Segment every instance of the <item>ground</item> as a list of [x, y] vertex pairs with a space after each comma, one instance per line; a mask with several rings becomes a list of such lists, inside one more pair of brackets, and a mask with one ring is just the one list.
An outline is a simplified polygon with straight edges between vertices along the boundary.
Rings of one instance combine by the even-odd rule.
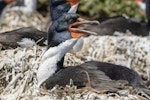
[[[46, 51], [46, 47], [35, 46], [30, 48], [21, 48], [2, 50], [0, 52], [0, 72], [1, 70], [0, 77], [0, 98], [3, 100], [14, 100], [18, 99], [23, 100], [30, 99], [39, 100], [44, 99], [42, 100], [62, 99], [73, 100], [71, 99], [80, 100], [84, 99], [91, 100], [99, 99], [106, 100], [113, 100], [111, 99], [120, 100], [142, 100], [146, 99], [142, 96], [138, 95], [136, 91], [132, 87], [128, 87], [123, 89], [116, 92], [110, 91], [109, 90], [105, 91], [97, 91], [89, 87], [81, 89], [77, 89], [73, 84], [68, 85], [64, 88], [57, 86], [55, 86], [52, 90], [48, 91], [43, 87], [41, 89], [41, 93], [39, 94], [37, 93], [36, 84], [37, 83], [36, 76], [36, 72], [39, 66], [40, 61], [42, 54]], [[77, 65], [82, 63], [86, 61], [93, 60], [108, 62], [116, 64], [123, 65], [135, 70], [141, 75], [142, 79], [146, 82], [148, 78], [147, 70], [150, 64], [149, 62], [150, 56], [150, 40], [149, 36], [143, 37], [123, 35], [124, 36], [91, 36], [84, 39], [84, 45], [82, 50], [78, 52], [72, 53], [67, 53], [65, 60], [65, 65]], [[11, 14], [12, 18], [16, 18], [18, 23], [30, 23], [30, 25], [39, 29], [47, 31], [47, 26], [43, 25], [44, 21], [48, 19], [40, 17], [43, 21], [36, 19], [39, 21], [32, 21], [26, 22], [26, 18], [20, 22], [19, 18], [13, 17]], [[1, 32], [10, 30], [14, 29], [13, 25], [18, 25], [15, 21], [11, 19], [11, 23], [2, 24]], [[27, 24], [19, 24], [26, 27]]]

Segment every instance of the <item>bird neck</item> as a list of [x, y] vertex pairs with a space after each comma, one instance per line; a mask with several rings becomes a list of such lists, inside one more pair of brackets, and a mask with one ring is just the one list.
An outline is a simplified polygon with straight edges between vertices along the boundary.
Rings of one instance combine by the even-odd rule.
[[46, 51], [42, 57], [39, 68], [37, 72], [38, 87], [46, 80], [54, 74], [57, 73], [55, 72], [60, 70], [57, 68], [61, 66], [58, 66], [58, 63], [64, 63], [62, 62], [66, 53], [71, 50], [78, 50], [78, 46], [79, 48], [80, 46], [78, 42], [80, 40], [76, 39], [70, 39], [68, 40], [67, 40], [61, 43], [57, 46], [53, 47], [51, 47]]
[[76, 13], [78, 7], [78, 3], [72, 6], [71, 7], [68, 12], [69, 13]]
[[50, 47], [44, 54], [41, 60], [41, 62], [40, 66], [45, 67], [49, 67], [47, 68], [51, 70], [48, 72], [50, 77], [52, 74], [53, 76], [53, 74], [60, 69], [57, 68], [63, 67], [63, 63], [65, 54], [69, 51], [73, 49], [73, 47], [77, 41], [79, 39], [71, 39], [69, 40], [65, 40], [67, 41], [63, 42], [57, 46], [53, 47]]

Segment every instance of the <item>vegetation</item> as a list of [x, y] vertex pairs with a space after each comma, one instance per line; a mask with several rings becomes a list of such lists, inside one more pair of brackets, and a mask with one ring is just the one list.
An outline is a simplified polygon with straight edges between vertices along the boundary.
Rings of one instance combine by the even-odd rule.
[[96, 19], [94, 18], [110, 17], [116, 16], [127, 15], [130, 17], [143, 18], [145, 17], [144, 11], [142, 11], [139, 7], [134, 1], [135, 0], [81, 0], [79, 10], [80, 13], [93, 18]]
[[[138, 5], [134, 2], [136, 0], [81, 0], [80, 3], [80, 5], [78, 11], [79, 13], [86, 17], [89, 17], [95, 19], [106, 17], [120, 16], [125, 15], [130, 16], [128, 17], [133, 17], [145, 19], [145, 15], [144, 11], [140, 9]], [[51, 0], [38, 0], [38, 4], [42, 5], [42, 9], [43, 8], [47, 7], [44, 5], [49, 5], [49, 1]], [[50, 9], [49, 8], [49, 7], [46, 8]]]

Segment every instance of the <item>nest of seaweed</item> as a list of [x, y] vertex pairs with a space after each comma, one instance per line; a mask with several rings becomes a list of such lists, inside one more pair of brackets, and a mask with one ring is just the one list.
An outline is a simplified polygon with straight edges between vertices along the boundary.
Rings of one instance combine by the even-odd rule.
[[0, 32], [10, 31], [16, 29], [24, 27], [34, 27], [40, 30], [45, 31], [46, 31], [48, 27], [46, 26], [49, 26], [50, 20], [50, 18], [49, 17], [45, 17], [40, 14], [41, 13], [36, 12], [28, 14], [29, 13], [24, 13], [20, 11], [14, 11], [10, 8], [8, 7], [5, 12], [5, 13], [2, 17], [0, 23], [1, 24], [1, 28]]
[[[52, 90], [46, 90], [43, 86], [41, 89], [41, 93], [36, 96], [36, 86], [37, 82], [36, 77], [36, 72], [39, 66], [40, 61], [41, 57], [45, 51], [46, 47], [35, 46], [30, 48], [21, 48], [2, 50], [0, 52], [0, 99], [4, 100], [29, 99], [27, 100], [34, 99], [38, 100], [45, 99], [43, 100], [62, 99], [75, 99], [79, 100], [84, 99], [90, 100], [101, 99], [99, 100], [125, 99], [129, 100], [130, 99], [137, 100], [146, 99], [135, 92], [133, 88], [127, 87], [116, 92], [107, 90], [108, 91], [98, 91], [88, 87], [82, 89], [78, 89], [71, 83], [65, 87], [61, 87], [56, 85]], [[74, 53], [66, 53], [64, 65], [71, 66], [78, 65], [87, 61], [94, 60], [106, 62], [110, 62], [112, 63], [126, 66], [135, 70], [140, 74], [145, 81], [150, 77], [146, 74], [150, 64], [149, 61], [150, 57], [150, 41], [149, 37], [138, 37], [133, 35], [131, 36], [91, 36], [84, 39], [85, 43], [81, 51]], [[21, 12], [13, 11], [10, 9], [8, 9], [3, 17], [3, 21], [1, 23], [1, 32], [9, 31], [15, 29], [25, 27], [36, 27], [37, 29], [45, 31], [48, 25], [44, 24], [49, 22], [49, 18], [45, 18], [38, 13], [30, 14], [25, 14]]]
[[[97, 91], [89, 88], [77, 89], [76, 86], [75, 86], [71, 84], [64, 87], [55, 86], [52, 90], [47, 91], [44, 87], [40, 89], [42, 91], [39, 95], [35, 95], [37, 81], [36, 78], [36, 72], [39, 66], [40, 61], [41, 57], [45, 51], [46, 47], [35, 46], [31, 48], [19, 48], [19, 47], [15, 49], [1, 50], [0, 55], [0, 72], [1, 70], [0, 77], [0, 89], [1, 99], [15, 99], [48, 99], [46, 100], [55, 99], [88, 99], [92, 100], [97, 98], [98, 99], [103, 99], [101, 100], [108, 99], [108, 100], [115, 99], [133, 99], [140, 100], [141, 98], [145, 99], [142, 96], [135, 94], [134, 89], [133, 89], [129, 87], [121, 90], [117, 92], [109, 91]], [[116, 64], [124, 65], [131, 68], [135, 70], [145, 79], [147, 79], [148, 75], [146, 74], [146, 70], [149, 66], [149, 59], [150, 52], [149, 54], [150, 46], [150, 41], [149, 37], [126, 36], [91, 36], [89, 37], [84, 39], [85, 43], [81, 51], [80, 51], [76, 53], [67, 53], [66, 55], [64, 64], [68, 66], [72, 66], [80, 64], [86, 61], [93, 60], [108, 62], [110, 62]]]

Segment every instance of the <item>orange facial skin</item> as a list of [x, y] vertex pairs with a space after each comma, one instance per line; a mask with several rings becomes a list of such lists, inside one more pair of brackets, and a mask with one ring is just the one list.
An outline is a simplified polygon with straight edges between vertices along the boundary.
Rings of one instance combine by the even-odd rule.
[[76, 28], [69, 28], [69, 29], [71, 33], [72, 38], [80, 38], [81, 36], [85, 36], [87, 34], [83, 33], [79, 33], [78, 31], [78, 33], [73, 30]]
[[[80, 33], [75, 32], [75, 29], [79, 27], [80, 25], [77, 26], [71, 26], [70, 25], [69, 30], [71, 33], [72, 38], [78, 38], [85, 35], [86, 34]], [[71, 6], [75, 5], [81, 1], [79, 0], [67, 0], [70, 4]], [[76, 19], [80, 22], [84, 21], [84, 19], [80, 18]]]
[[77, 20], [80, 22], [82, 22], [86, 20], [84, 19], [79, 17]]
[[6, 4], [9, 4], [17, 0], [4, 0]]
[[81, 1], [79, 0], [67, 0], [71, 5], [71, 6], [75, 5]]
[[[83, 33], [77, 32], [74, 30], [80, 26], [81, 25], [77, 25], [75, 26], [71, 26], [70, 25], [69, 30], [71, 33], [72, 38], [78, 38], [82, 36], [85, 36], [87, 34]], [[86, 20], [81, 18], [80, 18], [76, 19], [80, 22], [82, 22]]]

